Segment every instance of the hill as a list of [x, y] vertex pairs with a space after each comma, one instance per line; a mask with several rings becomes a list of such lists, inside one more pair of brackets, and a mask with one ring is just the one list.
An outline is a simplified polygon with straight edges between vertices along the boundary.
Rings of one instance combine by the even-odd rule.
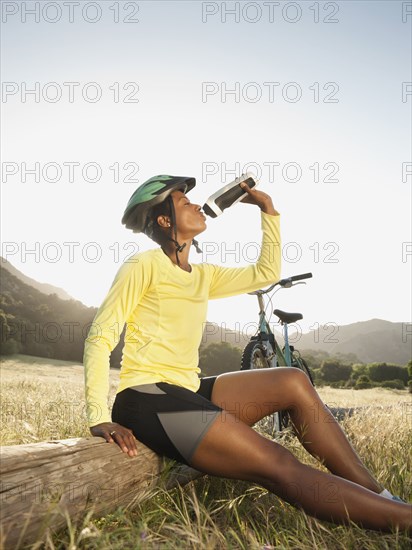
[[[359, 362], [386, 362], [404, 365], [412, 358], [412, 349], [411, 345], [412, 339], [410, 323], [396, 323], [379, 319], [373, 319], [345, 325], [341, 325], [322, 327], [317, 331], [302, 334], [300, 338], [294, 344], [297, 350], [311, 352], [325, 352], [330, 356], [343, 355], [341, 356], [354, 355]], [[226, 342], [243, 349], [249, 340], [246, 335], [209, 321], [205, 326], [202, 342], [202, 346], [219, 342]], [[281, 332], [276, 332], [275, 336], [279, 344], [283, 343]]]
[[[82, 361], [83, 348], [88, 329], [98, 308], [84, 306], [80, 301], [71, 298], [67, 299], [68, 294], [59, 289], [65, 298], [61, 298], [56, 292], [48, 293], [56, 287], [37, 282], [18, 271], [8, 262], [2, 259], [0, 303], [0, 325], [2, 348], [2, 353], [19, 353], [65, 360]], [[304, 333], [295, 345], [300, 350], [310, 350], [326, 352], [331, 356], [338, 354], [346, 355], [353, 354], [362, 362], [376, 362], [383, 361], [404, 365], [411, 359], [411, 348], [410, 323], [395, 323], [379, 319], [374, 319], [340, 326], [322, 328], [317, 332]], [[226, 342], [236, 347], [243, 349], [248, 340], [246, 335], [213, 322], [206, 322], [201, 344], [201, 348], [211, 343]], [[123, 334], [119, 343], [111, 355], [111, 366], [117, 368], [120, 364], [123, 341]], [[279, 332], [276, 336], [281, 341]]]
[[300, 349], [309, 349], [325, 351], [332, 356], [338, 353], [348, 354], [352, 353], [357, 356], [360, 361], [365, 363], [382, 361], [404, 365], [412, 358], [412, 339], [410, 323], [396, 323], [380, 319], [373, 319], [345, 325], [321, 329], [317, 335], [314, 332], [303, 334], [296, 346]]
[[15, 276], [23, 282], [29, 285], [43, 293], [49, 295], [55, 293], [61, 300], [68, 300], [73, 299], [64, 289], [45, 283], [39, 282], [32, 278], [27, 276], [20, 271], [16, 268], [6, 259], [0, 256], [0, 271], [3, 269], [7, 269], [11, 274]]
[[46, 294], [26, 283], [3, 267], [1, 271], [0, 316], [0, 332], [3, 354], [17, 353], [66, 360], [82, 361], [84, 341], [88, 331], [88, 327], [96, 313], [96, 308], [90, 308], [75, 299], [63, 300], [55, 294]]

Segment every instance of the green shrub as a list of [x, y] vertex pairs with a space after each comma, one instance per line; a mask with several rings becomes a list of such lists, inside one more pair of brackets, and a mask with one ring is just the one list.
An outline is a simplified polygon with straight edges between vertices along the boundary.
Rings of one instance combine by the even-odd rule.
[[382, 382], [388, 380], [392, 380], [399, 379], [403, 381], [406, 386], [408, 379], [408, 371], [406, 367], [392, 364], [380, 363], [372, 363], [368, 365], [368, 374], [371, 381]]
[[22, 347], [20, 343], [13, 339], [8, 339], [8, 340], [1, 344], [1, 355], [8, 355], [17, 354], [21, 352]]
[[328, 387], [329, 386], [333, 388], [343, 388], [346, 386], [346, 382], [348, 382], [344, 380], [341, 380], [337, 381], [328, 383]]
[[226, 372], [239, 370], [240, 368], [242, 351], [238, 348], [233, 346], [227, 342], [210, 343], [199, 351], [199, 367], [204, 376], [214, 376]]
[[405, 389], [405, 385], [403, 381], [399, 379], [394, 379], [396, 380], [388, 380], [384, 381], [381, 383], [381, 387], [396, 389]]
[[342, 364], [338, 361], [331, 360], [329, 361], [323, 361], [320, 369], [320, 373], [322, 378], [325, 382], [339, 382], [348, 380], [350, 378], [352, 371], [352, 366], [350, 365]]
[[352, 365], [352, 373], [351, 378], [356, 381], [361, 375], [368, 375], [368, 365], [366, 364], [361, 363], [357, 363]]
[[317, 369], [310, 369], [311, 371], [311, 373], [315, 383], [318, 384], [322, 383], [323, 381], [320, 370], [320, 368], [315, 368]]
[[373, 387], [373, 385], [367, 375], [361, 375], [356, 382], [354, 389], [365, 389]]

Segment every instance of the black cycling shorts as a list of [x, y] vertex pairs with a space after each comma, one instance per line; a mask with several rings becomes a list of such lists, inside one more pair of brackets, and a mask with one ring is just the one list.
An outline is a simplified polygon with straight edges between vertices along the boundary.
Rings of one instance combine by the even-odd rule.
[[112, 416], [113, 421], [132, 430], [136, 439], [160, 455], [165, 456], [188, 465], [197, 447], [213, 422], [223, 409], [217, 406], [210, 401], [213, 386], [216, 376], [202, 378], [197, 393], [183, 387], [162, 382], [140, 385], [125, 389], [117, 394], [113, 405]]

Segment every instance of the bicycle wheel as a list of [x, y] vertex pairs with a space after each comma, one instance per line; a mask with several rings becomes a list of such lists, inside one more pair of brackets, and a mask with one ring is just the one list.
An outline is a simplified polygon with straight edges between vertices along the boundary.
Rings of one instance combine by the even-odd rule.
[[298, 356], [294, 355], [293, 357], [292, 366], [296, 367], [303, 371], [307, 375], [310, 380], [312, 385], [315, 386], [315, 384], [307, 362], [300, 355]]
[[262, 344], [256, 341], [250, 341], [245, 347], [242, 354], [241, 363], [241, 370], [246, 370], [260, 368], [266, 368], [271, 367], [266, 356], [266, 351]]
[[[271, 366], [267, 357], [267, 351], [261, 343], [257, 341], [250, 341], [245, 347], [242, 354], [241, 363], [241, 370], [247, 370], [259, 368], [269, 368]], [[262, 431], [272, 436], [276, 433], [287, 427], [289, 418], [286, 412], [281, 411], [277, 411], [256, 423], [254, 427], [257, 427], [259, 431]]]

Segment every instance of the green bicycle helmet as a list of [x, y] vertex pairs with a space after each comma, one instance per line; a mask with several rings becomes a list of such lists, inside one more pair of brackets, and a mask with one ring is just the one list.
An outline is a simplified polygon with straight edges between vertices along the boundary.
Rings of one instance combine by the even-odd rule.
[[[172, 230], [176, 238], [166, 237], [170, 240], [173, 241], [176, 247], [176, 257], [178, 265], [180, 266], [178, 252], [182, 251], [186, 244], [181, 245], [176, 241], [177, 233], [174, 206], [171, 193], [176, 190], [180, 190], [186, 193], [195, 187], [197, 181], [192, 177], [188, 177], [164, 175], [159, 175], [151, 178], [138, 187], [129, 199], [121, 221], [126, 227], [136, 233], [142, 232], [151, 238], [153, 234], [153, 221], [151, 214], [153, 207], [168, 199], [170, 204], [172, 223]], [[202, 252], [194, 238], [192, 242], [195, 246], [198, 253]]]
[[122, 224], [135, 233], [144, 232], [147, 228], [148, 218], [152, 207], [164, 201], [173, 191], [178, 189], [186, 193], [196, 186], [195, 178], [165, 175], [158, 175], [149, 179], [136, 189], [129, 200], [122, 218]]

